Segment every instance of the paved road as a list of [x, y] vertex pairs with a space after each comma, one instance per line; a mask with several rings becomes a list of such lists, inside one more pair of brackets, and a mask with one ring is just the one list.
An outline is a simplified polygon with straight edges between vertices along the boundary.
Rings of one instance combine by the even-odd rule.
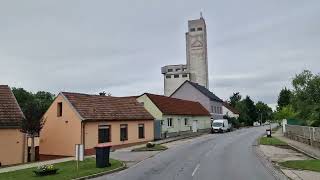
[[98, 178], [100, 180], [104, 179], [109, 180], [216, 180], [274, 180], [274, 177], [267, 170], [256, 156], [253, 150], [252, 145], [255, 140], [260, 135], [265, 132], [265, 127], [258, 127], [256, 128], [242, 129], [231, 133], [208, 135], [190, 140], [186, 143], [175, 146], [144, 161], [130, 168], [120, 172]]

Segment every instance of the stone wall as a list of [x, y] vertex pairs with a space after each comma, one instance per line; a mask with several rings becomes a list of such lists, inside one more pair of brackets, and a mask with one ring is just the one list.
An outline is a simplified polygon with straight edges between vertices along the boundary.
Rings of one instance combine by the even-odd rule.
[[287, 127], [285, 127], [286, 129], [285, 136], [291, 139], [316, 147], [320, 149], [320, 128], [316, 127], [303, 126], [293, 125], [284, 125]]

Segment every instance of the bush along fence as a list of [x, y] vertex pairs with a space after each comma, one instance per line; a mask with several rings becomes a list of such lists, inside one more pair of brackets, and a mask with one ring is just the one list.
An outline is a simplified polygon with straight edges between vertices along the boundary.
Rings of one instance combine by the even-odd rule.
[[320, 128], [318, 127], [301, 126], [295, 125], [285, 125], [285, 131], [284, 135], [289, 138], [312, 146], [316, 147], [320, 149]]

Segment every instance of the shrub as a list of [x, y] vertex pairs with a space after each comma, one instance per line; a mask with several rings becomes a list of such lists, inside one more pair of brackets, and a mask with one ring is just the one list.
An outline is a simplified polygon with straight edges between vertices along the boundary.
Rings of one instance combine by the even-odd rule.
[[149, 141], [146, 145], [147, 148], [152, 148], [156, 145], [154, 143], [150, 142]]

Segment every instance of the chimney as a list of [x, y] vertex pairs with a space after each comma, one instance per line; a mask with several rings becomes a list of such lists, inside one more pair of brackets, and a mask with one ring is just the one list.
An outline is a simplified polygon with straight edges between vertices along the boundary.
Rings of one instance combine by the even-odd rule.
[[106, 92], [104, 91], [102, 92], [100, 92], [99, 95], [101, 96], [105, 96], [106, 94]]

